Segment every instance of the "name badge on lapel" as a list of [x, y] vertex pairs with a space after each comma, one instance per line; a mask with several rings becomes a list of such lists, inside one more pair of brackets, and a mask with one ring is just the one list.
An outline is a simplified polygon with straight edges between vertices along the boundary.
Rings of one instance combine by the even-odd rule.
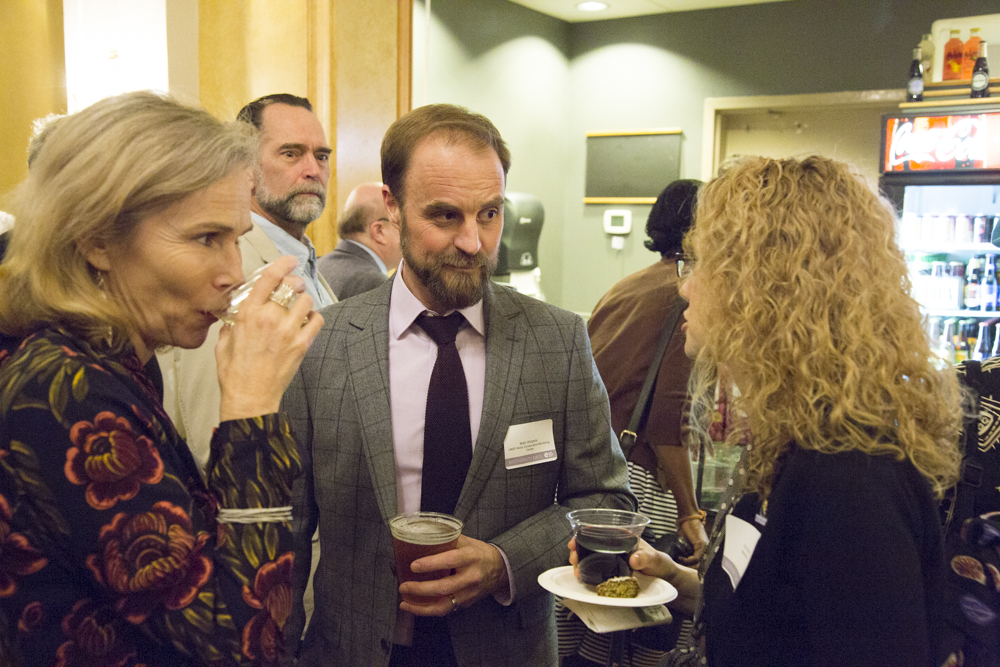
[[557, 458], [551, 419], [547, 419], [530, 423], [510, 425], [504, 441], [505, 461], [505, 468], [510, 470], [554, 460]]
[[725, 519], [725, 541], [722, 568], [728, 575], [735, 591], [749, 563], [761, 534], [759, 530], [752, 524], [728, 513]]

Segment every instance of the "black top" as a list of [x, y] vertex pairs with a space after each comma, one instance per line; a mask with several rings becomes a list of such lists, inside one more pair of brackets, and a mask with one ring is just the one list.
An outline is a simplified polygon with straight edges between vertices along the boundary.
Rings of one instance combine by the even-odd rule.
[[706, 646], [711, 666], [847, 666], [913, 667], [932, 664], [932, 650], [939, 642], [943, 567], [939, 517], [928, 484], [909, 462], [851, 452], [832, 455], [797, 449], [787, 459], [771, 495], [762, 527], [757, 517], [761, 508], [757, 494], [747, 494], [732, 512], [762, 532], [736, 592], [722, 566], [724, 546], [706, 574], [704, 585]]

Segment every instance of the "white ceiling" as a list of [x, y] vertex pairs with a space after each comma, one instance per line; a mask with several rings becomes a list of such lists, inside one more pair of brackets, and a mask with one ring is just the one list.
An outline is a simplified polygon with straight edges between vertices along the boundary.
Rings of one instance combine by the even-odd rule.
[[582, 0], [511, 0], [511, 1], [539, 12], [569, 22], [583, 22], [673, 12], [775, 2], [784, 0], [603, 0], [609, 9], [587, 12], [577, 10], [576, 6]]

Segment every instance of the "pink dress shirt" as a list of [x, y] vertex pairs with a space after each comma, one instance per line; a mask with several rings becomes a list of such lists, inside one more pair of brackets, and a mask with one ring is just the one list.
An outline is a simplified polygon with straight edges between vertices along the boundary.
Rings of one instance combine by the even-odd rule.
[[[393, 281], [389, 315], [389, 363], [391, 418], [395, 452], [398, 513], [416, 512], [420, 510], [424, 428], [428, 388], [437, 353], [437, 345], [414, 322], [419, 315], [430, 311], [409, 291], [401, 276]], [[460, 311], [467, 321], [457, 334], [456, 344], [465, 374], [468, 392], [472, 445], [475, 449], [482, 412], [485, 383], [485, 329], [482, 301]]]
[[[424, 331], [414, 324], [415, 319], [424, 312], [442, 316], [451, 314], [430, 312], [413, 294], [402, 280], [402, 262], [392, 285], [389, 315], [389, 350], [390, 408], [395, 455], [398, 513], [419, 512], [421, 496], [424, 426], [428, 388], [437, 353], [437, 346]], [[456, 335], [456, 345], [464, 370], [468, 392], [472, 445], [475, 449], [481, 419], [485, 386], [486, 355], [483, 305], [482, 300], [460, 311], [467, 321]], [[412, 645], [413, 615], [399, 611], [393, 643], [404, 645]], [[496, 546], [504, 561], [512, 587], [507, 595], [494, 594], [495, 599], [503, 605], [510, 605], [514, 597], [513, 578], [506, 554]]]

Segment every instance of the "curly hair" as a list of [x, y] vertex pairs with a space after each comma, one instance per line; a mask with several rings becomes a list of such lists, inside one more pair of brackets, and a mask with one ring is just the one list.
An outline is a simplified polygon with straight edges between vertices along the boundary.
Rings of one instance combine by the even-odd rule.
[[754, 439], [748, 465], [749, 487], [767, 497], [784, 457], [794, 445], [828, 454], [854, 450], [909, 459], [939, 497], [957, 480], [960, 461], [961, 393], [955, 372], [935, 368], [918, 304], [912, 299], [905, 258], [895, 242], [895, 215], [890, 204], [848, 165], [817, 156], [800, 159], [739, 158], [699, 192], [695, 225], [684, 240], [685, 252], [696, 259], [692, 289], [697, 285], [702, 330], [691, 382], [695, 418], [707, 416], [717, 368], [730, 367], [742, 395], [733, 404], [747, 416]]

